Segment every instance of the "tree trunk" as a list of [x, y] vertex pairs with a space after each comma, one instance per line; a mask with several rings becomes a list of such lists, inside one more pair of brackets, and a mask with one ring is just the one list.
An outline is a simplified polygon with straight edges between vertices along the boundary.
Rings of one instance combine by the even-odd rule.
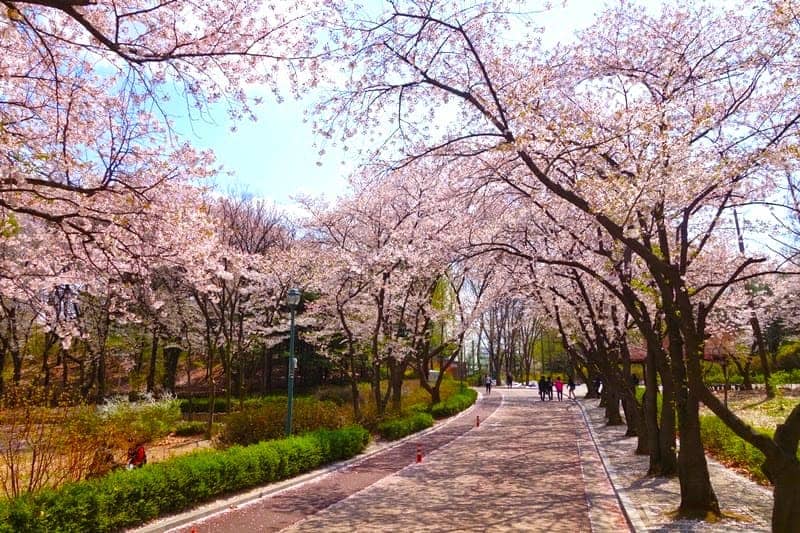
[[215, 386], [215, 382], [213, 374], [214, 358], [214, 347], [210, 345], [207, 346], [208, 353], [207, 359], [208, 369], [207, 377], [208, 375], [209, 399], [209, 406], [208, 410], [209, 414], [206, 432], [206, 438], [211, 439], [214, 420], [216, 392]]
[[274, 354], [270, 351], [267, 356], [267, 378], [266, 376], [267, 382], [267, 394], [271, 394], [273, 390], [272, 385], [272, 377], [274, 362], [273, 358]]
[[718, 517], [720, 513], [719, 504], [710, 481], [705, 453], [700, 435], [699, 410], [699, 403], [693, 393], [689, 392], [683, 409], [679, 411], [680, 429], [680, 447], [678, 457], [678, 470], [681, 493], [679, 515], [699, 519], [707, 519], [710, 512]]
[[146, 335], [143, 334], [139, 336], [138, 348], [136, 354], [135, 369], [134, 371], [137, 376], [141, 374], [143, 368], [145, 357], [145, 353], [147, 344], [146, 340]]
[[[679, 332], [683, 332], [683, 339], [677, 334], [670, 333], [670, 353], [674, 379], [677, 386], [676, 405], [678, 416], [680, 439], [680, 446], [678, 456], [678, 473], [681, 492], [679, 515], [697, 519], [707, 519], [709, 515], [720, 516], [719, 504], [710, 481], [707, 462], [700, 434], [699, 409], [698, 395], [688, 387], [689, 379], [702, 382], [699, 360], [703, 351], [703, 346], [698, 334], [689, 331], [690, 326], [680, 322], [673, 317], [672, 326], [682, 325], [683, 329], [675, 329]], [[690, 376], [689, 372], [694, 372], [696, 376]]]
[[146, 389], [148, 393], [152, 393], [154, 390], [156, 370], [158, 346], [159, 342], [159, 333], [157, 328], [154, 328], [152, 338], [147, 380], [146, 385]]
[[6, 347], [7, 343], [3, 342], [4, 346], [0, 346], [0, 397], [4, 396], [4, 387], [5, 385], [3, 376], [5, 371], [6, 357], [7, 352]]
[[758, 351], [764, 376], [766, 398], [770, 399], [775, 397], [775, 391], [771, 381], [771, 376], [769, 362], [762, 332], [758, 318], [753, 310], [750, 321], [753, 330], [754, 338]]
[[783, 424], [778, 425], [774, 434], [774, 444], [777, 444], [777, 450], [773, 449], [766, 443], [757, 446], [765, 455], [766, 459], [763, 466], [764, 471], [774, 486], [773, 497], [772, 532], [797, 531], [800, 523], [800, 464], [797, 457], [798, 442], [800, 438], [800, 407], [795, 407]]
[[653, 349], [648, 346], [644, 370], [645, 392], [643, 398], [643, 420], [646, 427], [646, 434], [649, 458], [648, 473], [649, 476], [658, 476], [662, 474], [661, 455], [661, 447], [659, 431], [657, 401], [658, 388], [655, 364], [655, 354]]
[[13, 368], [12, 375], [12, 380], [15, 384], [19, 384], [21, 380], [22, 360], [21, 354], [11, 351], [12, 359], [12, 364]]
[[773, 497], [772, 532], [792, 532], [797, 531], [800, 524], [800, 465], [797, 460], [788, 456], [778, 465], [766, 467], [776, 473], [771, 476], [774, 486]]
[[165, 390], [173, 394], [175, 393], [175, 385], [177, 374], [178, 365], [181, 349], [176, 346], [168, 346], [163, 349], [164, 355], [164, 373], [163, 386]]
[[[646, 385], [643, 404], [644, 422], [647, 427], [649, 456], [648, 476], [673, 476], [677, 474], [677, 459], [675, 445], [675, 429], [674, 424], [675, 418], [671, 374], [664, 369], [665, 361], [665, 355], [656, 338], [651, 338], [648, 342], [644, 376]], [[663, 387], [661, 417], [659, 421], [658, 404], [658, 380], [659, 368], [661, 371]]]
[[380, 385], [380, 370], [381, 366], [380, 361], [374, 358], [372, 366], [371, 386], [372, 386], [373, 399], [376, 403], [376, 407], [379, 416], [385, 414], [381, 408], [383, 403], [382, 400]]
[[431, 399], [431, 405], [433, 405], [441, 402], [440, 387], [436, 386], [438, 387], [431, 387], [429, 393], [430, 391]]
[[661, 377], [662, 391], [662, 403], [659, 427], [660, 475], [670, 477], [678, 474], [678, 465], [676, 443], [676, 412], [675, 389], [672, 371], [665, 352], [661, 351], [658, 355], [658, 370]]
[[98, 372], [97, 371], [97, 361], [93, 360], [89, 366], [88, 376], [86, 371], [81, 373], [81, 392], [83, 397], [88, 399], [91, 391], [95, 384]]
[[66, 391], [68, 384], [68, 372], [69, 368], [68, 363], [68, 355], [65, 350], [62, 354], [62, 388]]
[[390, 372], [392, 392], [391, 403], [393, 411], [399, 413], [401, 409], [403, 380], [407, 363], [395, 361], [390, 364]]
[[[45, 343], [43, 351], [42, 364], [42, 381], [44, 389], [48, 389], [50, 385], [50, 378], [49, 355], [51, 348], [59, 342], [58, 338], [54, 333], [50, 332], [45, 335]], [[17, 371], [16, 364], [15, 367], [15, 382], [18, 382]], [[21, 360], [20, 362], [19, 369], [21, 378]]]
[[599, 374], [595, 371], [589, 366], [587, 369], [587, 374], [585, 377], [585, 381], [587, 388], [587, 392], [584, 398], [587, 399], [594, 399], [601, 398], [599, 391], [595, 384]]
[[745, 362], [741, 363], [736, 357], [729, 358], [734, 364], [736, 366], [739, 373], [743, 378], [742, 387], [743, 390], [752, 390], [751, 364], [753, 352], [747, 357], [745, 358]]
[[612, 365], [610, 369], [614, 375], [613, 379], [615, 388], [620, 391], [619, 395], [621, 400], [625, 421], [627, 428], [625, 436], [630, 437], [637, 436], [637, 448], [635, 453], [639, 455], [643, 455], [647, 454], [647, 450], [646, 427], [643, 420], [643, 413], [636, 397], [636, 388], [633, 384], [630, 361], [630, 357], [627, 346], [623, 343], [621, 347], [622, 353], [622, 372], [616, 365]]
[[[226, 403], [226, 409], [229, 414], [232, 410], [232, 379], [233, 375], [232, 352], [230, 341], [226, 339], [225, 344], [223, 360], [225, 361], [224, 368], [226, 379], [225, 393]], [[290, 363], [287, 357], [287, 388], [288, 386], [288, 366]]]
[[97, 374], [97, 402], [102, 403], [106, 395], [106, 355], [105, 342], [98, 355]]
[[604, 386], [603, 396], [605, 400], [605, 414], [608, 426], [614, 426], [623, 425], [624, 422], [620, 413], [620, 399], [618, 391], [610, 386]]
[[349, 351], [350, 369], [350, 375], [351, 397], [354, 416], [355, 421], [359, 421], [361, 417], [360, 408], [360, 400], [359, 396], [357, 375], [356, 368], [357, 363], [352, 343], [350, 343]]

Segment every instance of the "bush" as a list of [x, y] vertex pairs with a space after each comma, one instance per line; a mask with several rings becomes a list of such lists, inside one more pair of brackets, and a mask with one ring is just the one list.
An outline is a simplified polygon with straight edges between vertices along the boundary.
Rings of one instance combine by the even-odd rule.
[[340, 406], [347, 406], [352, 405], [352, 391], [350, 385], [340, 386], [329, 385], [329, 386], [320, 386], [315, 395], [316, 398], [321, 401], [331, 401]]
[[426, 403], [417, 403], [407, 407], [407, 412], [412, 413], [429, 412], [429, 408], [430, 406]]
[[776, 362], [776, 368], [780, 370], [787, 370], [800, 369], [800, 343], [799, 341], [783, 343], [778, 350]]
[[68, 482], [75, 482], [88, 477], [99, 477], [111, 471], [133, 442], [145, 442], [168, 434], [181, 416], [174, 400], [153, 400], [132, 404], [125, 398], [116, 398], [99, 407], [80, 404], [67, 397], [51, 398], [46, 390], [35, 388], [10, 388], [3, 399], [2, 412], [7, 419], [3, 420], [3, 430], [0, 434], [0, 449], [4, 450], [3, 455], [4, 470], [8, 475], [0, 475], [0, 487], [9, 498], [19, 496], [21, 491], [36, 492], [46, 487], [53, 488]]
[[207, 422], [196, 421], [192, 422], [182, 422], [178, 423], [173, 433], [177, 436], [192, 436], [201, 434], [205, 433], [207, 426]]
[[427, 413], [416, 413], [409, 416], [380, 423], [377, 428], [378, 433], [383, 437], [389, 440], [395, 440], [433, 426], [433, 417]]
[[[185, 414], [192, 413], [206, 413], [210, 411], [210, 398], [206, 397], [202, 397], [200, 398], [193, 398], [192, 400], [184, 399], [180, 400], [179, 404], [181, 413]], [[222, 397], [215, 397], [214, 406], [214, 413], [222, 413], [227, 412], [227, 405], [226, 398]], [[232, 400], [232, 406], [239, 401], [237, 400]]]
[[173, 398], [161, 399], [147, 399], [141, 402], [131, 403], [125, 398], [108, 399], [99, 409], [100, 416], [111, 426], [120, 439], [132, 442], [144, 442], [151, 441], [169, 434], [181, 417], [179, 401]]
[[[244, 410], [229, 414], [223, 431], [220, 436], [220, 441], [224, 444], [237, 444], [244, 445], [253, 444], [260, 441], [278, 438], [284, 435], [287, 406], [285, 398], [267, 398], [246, 401]], [[295, 435], [319, 429], [337, 429], [353, 423], [349, 411], [329, 401], [320, 401], [313, 398], [295, 398], [293, 406], [292, 428]]]
[[463, 390], [441, 402], [434, 404], [431, 408], [431, 413], [434, 418], [438, 419], [448, 417], [460, 412], [471, 406], [477, 400], [477, 393], [474, 389], [464, 388]]
[[369, 433], [361, 427], [352, 426], [335, 431], [323, 430], [283, 440], [265, 442], [249, 447], [236, 446], [224, 451], [203, 451], [129, 471], [125, 470], [116, 471], [105, 478], [66, 485], [59, 490], [49, 490], [0, 503], [0, 531], [114, 531], [139, 525], [164, 514], [177, 512], [215, 497], [296, 475], [326, 463], [353, 456], [363, 450], [369, 439]]

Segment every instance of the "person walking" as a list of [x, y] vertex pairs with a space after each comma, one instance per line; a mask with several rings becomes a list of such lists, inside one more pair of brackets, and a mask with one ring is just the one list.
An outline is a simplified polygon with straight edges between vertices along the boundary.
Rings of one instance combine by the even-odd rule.
[[485, 378], [485, 390], [487, 395], [492, 393], [491, 392], [492, 380], [490, 375], [488, 373]]
[[509, 371], [506, 376], [507, 378], [507, 384], [508, 388], [512, 388], [513, 382], [513, 377], [511, 373]]
[[599, 395], [601, 393], [602, 387], [602, 380], [599, 376], [594, 379], [593, 384], [594, 389], [595, 393]]
[[546, 389], [546, 381], [544, 376], [543, 375], [538, 379], [538, 384], [539, 394], [541, 401], [545, 401]]
[[554, 384], [558, 401], [563, 401], [563, 390], [564, 384], [561, 380], [560, 376], [557, 376]]
[[552, 401], [553, 395], [553, 385], [552, 378], [553, 377], [549, 376], [545, 379], [545, 390], [547, 397], [549, 401]]
[[575, 400], [576, 398], [575, 392], [576, 384], [572, 376], [570, 376], [568, 382], [567, 386], [568, 390], [568, 399], [572, 399]]

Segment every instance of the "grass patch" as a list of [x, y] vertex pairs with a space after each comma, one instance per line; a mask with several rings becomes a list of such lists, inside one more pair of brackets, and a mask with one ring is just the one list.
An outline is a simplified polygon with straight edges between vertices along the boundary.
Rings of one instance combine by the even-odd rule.
[[[715, 415], [711, 414], [707, 408], [702, 408], [700, 417], [701, 437], [705, 450], [716, 459], [727, 466], [742, 471], [759, 483], [768, 485], [769, 481], [761, 468], [765, 458], [762, 452], [739, 437]], [[800, 398], [780, 396], [767, 400], [762, 393], [730, 393], [728, 407], [757, 431], [772, 438], [774, 434], [774, 429], [778, 424], [782, 423], [795, 406], [800, 402]], [[641, 400], [645, 389], [640, 387], [637, 391], [637, 398]], [[661, 405], [661, 394], [657, 394], [657, 401], [659, 414]]]
[[[763, 454], [756, 448], [739, 437], [722, 422], [718, 417], [711, 415], [705, 415], [700, 418], [701, 426], [701, 437], [705, 448], [721, 462], [733, 467], [745, 470], [753, 478], [760, 483], [767, 484], [768, 480], [761, 468], [765, 458]], [[760, 432], [772, 436], [772, 433], [760, 428], [754, 428]]]

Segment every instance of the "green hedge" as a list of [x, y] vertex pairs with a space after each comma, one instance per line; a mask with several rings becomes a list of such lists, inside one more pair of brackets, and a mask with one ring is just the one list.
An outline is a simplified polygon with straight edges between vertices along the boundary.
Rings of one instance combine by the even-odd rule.
[[369, 433], [358, 425], [338, 430], [320, 430], [300, 437], [264, 442], [248, 447], [236, 446], [224, 451], [202, 451], [160, 463], [150, 464], [138, 470], [120, 470], [100, 479], [66, 485], [56, 490], [48, 490], [0, 503], [0, 532], [30, 531], [35, 532], [55, 531], [108, 532], [139, 525], [162, 515], [178, 512], [217, 497], [259, 485], [291, 477], [326, 463], [354, 456], [363, 450], [369, 439]]
[[435, 404], [431, 408], [431, 413], [434, 418], [438, 419], [451, 416], [464, 410], [473, 405], [477, 398], [477, 391], [470, 388], [464, 388], [459, 392], [446, 400]]
[[379, 434], [383, 437], [389, 440], [395, 440], [433, 426], [433, 417], [427, 413], [416, 413], [409, 416], [384, 422], [378, 425], [377, 429]]

